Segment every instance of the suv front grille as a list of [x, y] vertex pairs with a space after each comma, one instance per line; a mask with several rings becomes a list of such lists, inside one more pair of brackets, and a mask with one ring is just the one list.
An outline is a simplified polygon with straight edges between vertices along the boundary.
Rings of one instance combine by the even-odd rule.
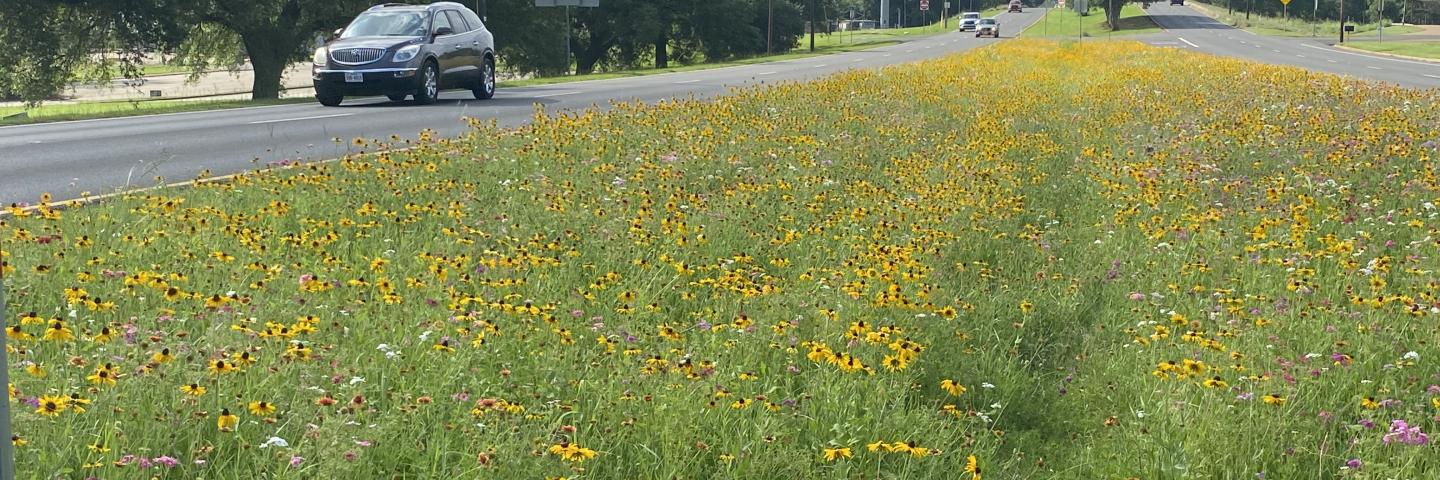
[[348, 65], [359, 65], [374, 62], [380, 59], [385, 54], [385, 49], [375, 48], [351, 48], [345, 49], [335, 50], [331, 52], [332, 59], [338, 63]]

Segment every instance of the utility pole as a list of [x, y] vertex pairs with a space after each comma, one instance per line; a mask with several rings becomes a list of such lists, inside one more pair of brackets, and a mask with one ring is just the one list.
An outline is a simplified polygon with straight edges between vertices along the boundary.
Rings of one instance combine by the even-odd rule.
[[815, 0], [810, 0], [808, 11], [810, 36], [810, 40], [809, 51], [813, 53], [815, 50], [815, 34], [816, 26], [814, 10], [815, 10]]
[[773, 49], [772, 45], [773, 41], [773, 0], [768, 0], [767, 3], [767, 51], [766, 49], [767, 54], [773, 54]]
[[1378, 42], [1383, 43], [1383, 28], [1385, 19], [1384, 10], [1384, 0], [1380, 0], [1378, 14], [1379, 12], [1379, 21], [1377, 27]]

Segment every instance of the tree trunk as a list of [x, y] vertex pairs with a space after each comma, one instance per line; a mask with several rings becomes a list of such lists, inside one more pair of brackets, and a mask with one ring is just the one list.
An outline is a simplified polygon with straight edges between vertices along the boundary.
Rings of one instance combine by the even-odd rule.
[[1119, 21], [1124, 2], [1121, 0], [1108, 0], [1107, 6], [1105, 8], [1106, 19], [1111, 31], [1118, 31], [1120, 27]]
[[252, 41], [249, 36], [243, 38], [253, 71], [252, 92], [252, 99], [256, 100], [269, 99], [277, 99], [280, 91], [282, 78], [286, 65], [287, 55], [279, 51], [281, 42]]
[[654, 43], [655, 53], [655, 68], [668, 68], [668, 39], [666, 34], [662, 31], [658, 36]]
[[577, 75], [581, 75], [593, 73], [595, 65], [602, 59], [609, 48], [609, 42], [600, 42], [592, 37], [591, 42], [583, 48], [576, 50], [575, 54], [576, 70]]

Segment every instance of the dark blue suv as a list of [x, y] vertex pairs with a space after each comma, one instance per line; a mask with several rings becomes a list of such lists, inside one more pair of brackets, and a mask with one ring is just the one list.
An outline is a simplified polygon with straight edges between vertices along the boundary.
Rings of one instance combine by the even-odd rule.
[[337, 38], [314, 52], [313, 78], [317, 101], [326, 106], [338, 106], [345, 96], [385, 95], [395, 102], [411, 96], [420, 104], [433, 104], [442, 89], [470, 89], [477, 99], [490, 99], [495, 93], [495, 57], [493, 36], [474, 12], [459, 3], [439, 2], [427, 5], [389, 4], [377, 5], [360, 14], [344, 29], [337, 31]]

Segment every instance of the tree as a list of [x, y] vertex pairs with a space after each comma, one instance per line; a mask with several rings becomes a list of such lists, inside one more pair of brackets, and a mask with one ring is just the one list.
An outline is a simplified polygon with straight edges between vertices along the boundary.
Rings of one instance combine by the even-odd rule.
[[85, 1], [35, 0], [7, 0], [0, 10], [0, 66], [0, 99], [21, 100], [32, 103], [51, 98], [60, 93], [69, 82], [76, 80], [106, 81], [117, 73], [126, 76], [138, 76], [138, 64], [146, 51], [175, 40], [178, 29], [170, 18], [155, 13], [144, 0], [112, 0], [92, 5]]
[[[191, 27], [207, 24], [219, 26], [237, 35], [253, 70], [252, 99], [272, 99], [278, 97], [283, 72], [291, 62], [307, 58], [314, 47], [313, 40], [318, 35], [343, 26], [370, 2], [362, 0], [332, 0], [324, 2], [301, 0], [250, 0], [241, 2], [222, 0], [179, 0], [172, 3], [165, 0], [153, 0], [158, 5], [171, 5], [171, 12]], [[186, 33], [194, 33], [201, 30], [192, 28]]]

